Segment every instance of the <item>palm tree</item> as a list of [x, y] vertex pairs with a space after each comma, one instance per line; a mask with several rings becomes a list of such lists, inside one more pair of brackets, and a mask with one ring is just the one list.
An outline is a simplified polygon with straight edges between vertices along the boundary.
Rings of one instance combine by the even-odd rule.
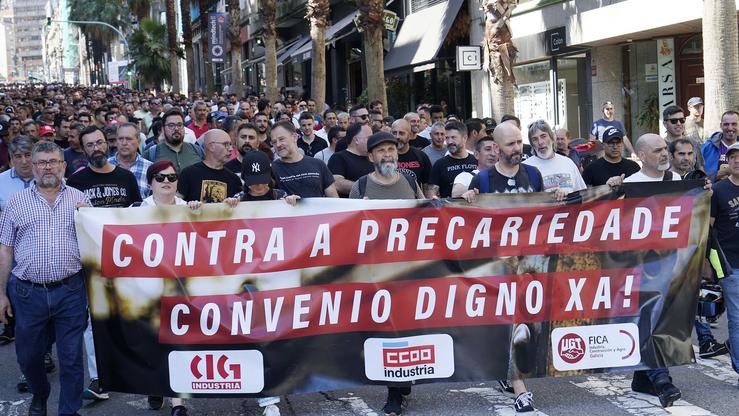
[[170, 53], [166, 40], [167, 30], [166, 26], [153, 19], [145, 18], [140, 23], [139, 28], [134, 31], [129, 40], [130, 51], [133, 61], [130, 66], [135, 66], [138, 76], [143, 82], [147, 88], [160, 88], [164, 81], [168, 80], [170, 76]]
[[483, 47], [485, 55], [483, 68], [489, 72], [491, 82], [492, 116], [496, 121], [506, 114], [512, 114], [514, 110], [514, 90], [515, 80], [513, 69], [517, 54], [517, 50], [512, 41], [512, 34], [510, 24], [510, 19], [513, 11], [518, 4], [518, 0], [484, 0], [484, 8], [486, 17], [485, 26], [485, 38], [483, 42]]
[[384, 29], [383, 16], [385, 2], [382, 0], [357, 0], [357, 4], [359, 11], [359, 20], [360, 26], [364, 29], [362, 34], [363, 40], [365, 73], [367, 74], [367, 85], [368, 101], [378, 100], [383, 103], [383, 108], [388, 108], [387, 103], [384, 74], [383, 33]]
[[230, 92], [237, 95], [239, 97], [243, 97], [243, 75], [241, 62], [242, 60], [242, 42], [240, 37], [241, 27], [241, 13], [239, 0], [228, 0], [229, 8], [229, 25], [228, 30], [231, 48], [231, 85]]
[[310, 32], [312, 44], [312, 65], [311, 88], [311, 98], [316, 101], [316, 109], [323, 109], [325, 100], [326, 88], [326, 66], [325, 57], [326, 53], [325, 42], [325, 34], [330, 13], [329, 0], [308, 0], [306, 17], [310, 22]]
[[180, 9], [182, 25], [183, 40], [183, 44], [185, 52], [188, 86], [187, 92], [192, 94], [195, 90], [195, 73], [192, 26], [192, 20], [190, 12], [191, 0], [180, 0]]
[[269, 101], [273, 103], [278, 99], [277, 78], [276, 49], [276, 4], [275, 0], [262, 0], [260, 12], [263, 24], [263, 38], [265, 49], [265, 67], [266, 95]]
[[151, 0], [128, 0], [129, 8], [132, 14], [136, 17], [139, 22], [149, 15], [150, 10], [151, 6]]
[[198, 0], [200, 15], [199, 17], [201, 34], [201, 45], [202, 57], [205, 69], [205, 80], [206, 82], [205, 93], [209, 95], [215, 90], [214, 86], [213, 71], [212, 63], [208, 62], [207, 53], [208, 55], [208, 10], [209, 0]]
[[736, 98], [739, 94], [739, 62], [737, 58], [739, 39], [737, 27], [736, 0], [704, 0], [703, 21], [703, 42], [705, 85], [705, 101], [704, 128], [707, 136], [720, 127], [720, 117], [723, 112], [729, 110], [737, 110]]
[[172, 92], [179, 93], [181, 89], [180, 85], [179, 66], [177, 52], [178, 48], [177, 35], [175, 0], [166, 0], [166, 16], [167, 38], [167, 42], [169, 51], [170, 67], [170, 76], [172, 88]]

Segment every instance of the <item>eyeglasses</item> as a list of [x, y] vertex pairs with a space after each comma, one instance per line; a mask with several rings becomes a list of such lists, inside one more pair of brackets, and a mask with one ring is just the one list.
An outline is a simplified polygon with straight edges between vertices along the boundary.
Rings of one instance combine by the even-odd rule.
[[33, 165], [39, 168], [43, 169], [48, 167], [53, 168], [57, 168], [62, 162], [61, 160], [53, 159], [49, 160], [41, 160], [34, 162], [33, 161]]
[[170, 183], [174, 183], [178, 180], [178, 176], [176, 173], [170, 174], [164, 174], [158, 173], [153, 176], [154, 180], [155, 180], [160, 183], [162, 183], [167, 179]]
[[167, 123], [169, 124], [165, 124], [165, 127], [170, 130], [172, 130], [184, 128], [184, 124], [182, 123]]
[[686, 120], [686, 118], [681, 118], [667, 119], [664, 121], [669, 121], [670, 123], [674, 125], [679, 123], [681, 124], [685, 124]]
[[103, 140], [97, 140], [99, 141], [87, 143], [83, 146], [87, 149], [91, 150], [96, 148], [97, 147], [103, 147], [103, 146], [106, 142]]

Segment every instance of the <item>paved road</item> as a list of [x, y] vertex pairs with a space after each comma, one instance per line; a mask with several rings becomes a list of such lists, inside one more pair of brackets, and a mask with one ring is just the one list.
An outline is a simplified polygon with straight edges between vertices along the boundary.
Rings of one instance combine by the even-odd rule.
[[[713, 359], [700, 360], [695, 364], [671, 369], [674, 381], [682, 390], [684, 400], [677, 402], [675, 406], [666, 410], [661, 408], [656, 398], [630, 391], [630, 372], [597, 376], [536, 379], [527, 382], [533, 392], [538, 414], [570, 416], [585, 415], [717, 415], [739, 415], [737, 376], [731, 369], [727, 355]], [[447, 383], [429, 384], [415, 387], [405, 415], [513, 415], [512, 398], [497, 391], [495, 383]], [[365, 387], [356, 389], [286, 396], [279, 405], [283, 415], [341, 415], [382, 416], [381, 408], [384, 403], [384, 389], [379, 387]], [[0, 416], [26, 415], [31, 395], [17, 393], [14, 388], [19, 375], [15, 359], [15, 343], [0, 348]], [[141, 416], [169, 415], [169, 410], [152, 411], [148, 409], [145, 397], [112, 392], [110, 400], [96, 403], [87, 402], [81, 411], [82, 415], [117, 416]], [[194, 399], [186, 401], [192, 415], [236, 415], [255, 416], [262, 414], [254, 399]], [[50, 414], [55, 414], [58, 389], [58, 372], [51, 375], [53, 393], [50, 402]], [[724, 318], [714, 333], [719, 340], [726, 340], [726, 322]]]

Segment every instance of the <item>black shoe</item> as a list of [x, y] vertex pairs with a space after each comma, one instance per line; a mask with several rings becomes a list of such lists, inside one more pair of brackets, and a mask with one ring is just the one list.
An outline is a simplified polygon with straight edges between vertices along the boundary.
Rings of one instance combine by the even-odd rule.
[[507, 380], [498, 380], [499, 388], [501, 392], [510, 394], [514, 394], [514, 390], [513, 388]]
[[47, 399], [43, 398], [39, 395], [34, 395], [31, 403], [29, 409], [28, 416], [47, 416]]
[[722, 355], [729, 353], [729, 350], [725, 344], [719, 343], [713, 339], [704, 343], [700, 346], [699, 353], [699, 358], [710, 358]]
[[0, 333], [0, 345], [6, 345], [14, 341], [15, 339], [14, 332], [14, 328], [6, 324], [2, 333]]
[[634, 371], [634, 372], [631, 384], [632, 391], [652, 395], [656, 395], [653, 383], [649, 379], [645, 370]]
[[106, 400], [110, 398], [109, 393], [102, 389], [99, 383], [99, 379], [91, 379], [90, 385], [83, 393], [83, 398], [87, 400]]
[[25, 377], [26, 376], [21, 375], [21, 377], [19, 381], [16, 386], [18, 393], [26, 393], [30, 391], [29, 386]]
[[172, 416], [188, 416], [186, 407], [179, 405], [181, 406], [176, 406], [172, 408], [171, 415]]
[[402, 408], [404, 404], [405, 400], [402, 394], [393, 393], [389, 393], [385, 404], [383, 410], [386, 416], [398, 416], [402, 414]]
[[675, 386], [671, 382], [671, 380], [655, 383], [655, 389], [660, 402], [663, 408], [671, 407], [673, 403], [681, 398], [681, 391]]
[[148, 396], [147, 399], [150, 409], [154, 410], [158, 410], [162, 408], [163, 407], [164, 399], [162, 396]]
[[45, 353], [44, 356], [44, 366], [47, 373], [51, 373], [55, 371], [56, 367], [52, 357], [50, 353]]
[[533, 394], [530, 392], [523, 392], [517, 396], [514, 403], [514, 407], [517, 413], [528, 412], [533, 412], [535, 409], [533, 403]]

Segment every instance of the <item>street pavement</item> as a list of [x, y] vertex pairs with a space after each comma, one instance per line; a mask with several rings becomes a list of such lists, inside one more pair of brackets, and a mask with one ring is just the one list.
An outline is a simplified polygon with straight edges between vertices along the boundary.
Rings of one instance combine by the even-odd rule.
[[[682, 390], [683, 399], [670, 408], [662, 410], [656, 397], [630, 392], [631, 373], [535, 379], [526, 382], [533, 394], [538, 415], [560, 415], [564, 416], [591, 415], [711, 415], [722, 416], [739, 415], [738, 376], [731, 368], [729, 357], [727, 355], [705, 360], [698, 359], [695, 364], [671, 368], [674, 383]], [[415, 386], [404, 415], [515, 415], [512, 396], [497, 391], [497, 382], [473, 383], [438, 383]], [[279, 404], [282, 415], [336, 415], [383, 416], [381, 409], [385, 399], [385, 389], [376, 385], [352, 389], [284, 396]], [[27, 414], [31, 395], [16, 393], [15, 386], [20, 375], [15, 358], [15, 343], [0, 347], [0, 416], [18, 416]], [[149, 410], [146, 397], [128, 394], [111, 393], [111, 399], [99, 402], [86, 402], [80, 413], [86, 416], [146, 416], [169, 415], [169, 405], [158, 411]], [[185, 402], [191, 415], [234, 415], [255, 416], [262, 415], [255, 399], [190, 399]], [[57, 370], [49, 376], [52, 383], [52, 396], [49, 402], [49, 414], [56, 414], [56, 404], [59, 387]], [[713, 333], [720, 342], [727, 338], [725, 316]]]

